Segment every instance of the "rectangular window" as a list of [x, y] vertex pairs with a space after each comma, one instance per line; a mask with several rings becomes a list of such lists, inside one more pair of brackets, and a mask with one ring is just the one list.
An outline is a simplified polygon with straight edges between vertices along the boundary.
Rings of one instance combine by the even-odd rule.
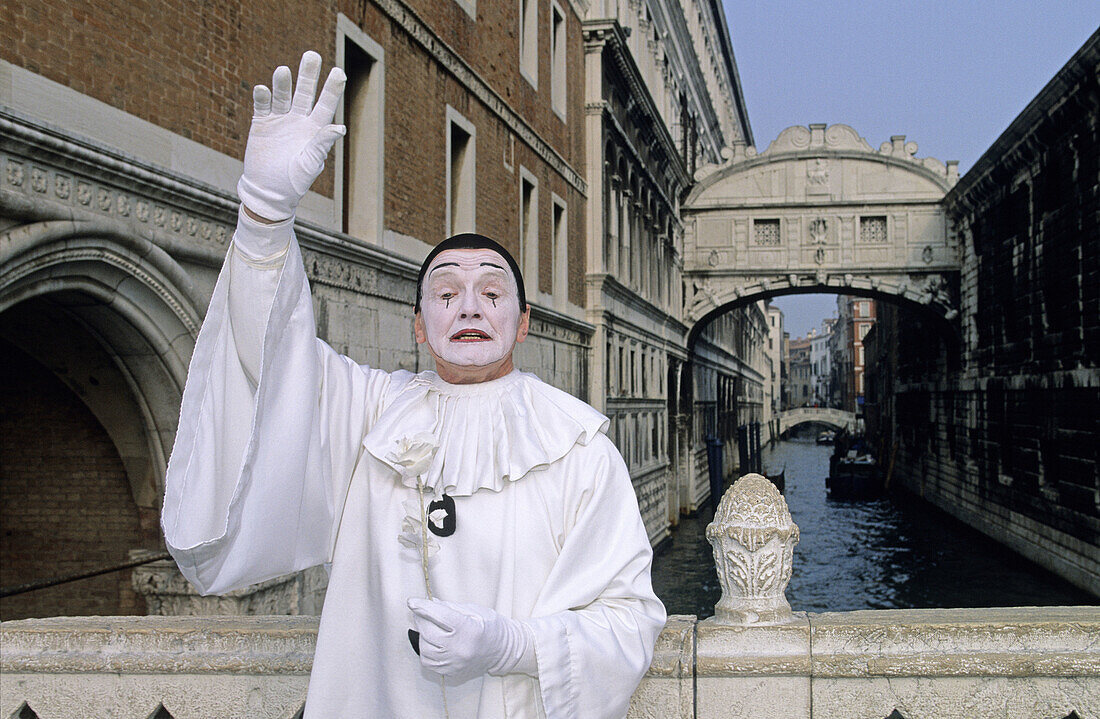
[[539, 246], [537, 212], [537, 180], [527, 169], [521, 166], [520, 171], [520, 256], [519, 261], [523, 275], [528, 278], [528, 282], [536, 291], [539, 286]]
[[887, 242], [887, 218], [883, 216], [860, 217], [860, 242], [865, 243], [883, 243]]
[[858, 349], [858, 355], [857, 364], [861, 366], [865, 365], [865, 348], [861, 346]]
[[780, 219], [757, 219], [753, 221], [754, 243], [759, 246], [779, 246], [781, 243], [780, 230]]
[[446, 219], [448, 235], [475, 231], [475, 177], [475, 127], [448, 105], [447, 110], [447, 155], [446, 178], [447, 190]]
[[564, 120], [566, 113], [566, 28], [565, 15], [558, 3], [552, 2], [551, 12], [551, 103], [555, 112]]
[[861, 323], [859, 326], [858, 336], [861, 341], [865, 338], [869, 331], [872, 326], [870, 323]]
[[383, 102], [384, 75], [383, 48], [371, 39], [350, 19], [341, 14], [337, 19], [337, 64], [343, 68], [348, 79], [343, 100], [342, 122], [348, 129], [336, 154], [336, 171], [341, 231], [373, 243], [380, 243], [383, 230], [383, 193], [384, 123]]
[[537, 47], [537, 0], [519, 0], [519, 55], [521, 75], [537, 90], [537, 68], [538, 64]]
[[552, 194], [553, 213], [552, 218], [552, 241], [553, 273], [551, 279], [552, 292], [558, 305], [564, 305], [568, 298], [568, 242], [567, 209], [565, 202], [557, 194]]

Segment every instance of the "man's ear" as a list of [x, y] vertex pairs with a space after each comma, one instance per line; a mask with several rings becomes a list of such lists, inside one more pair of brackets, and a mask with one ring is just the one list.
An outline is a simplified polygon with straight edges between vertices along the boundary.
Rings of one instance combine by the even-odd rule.
[[521, 315], [517, 330], [516, 343], [522, 343], [528, 335], [530, 322], [530, 304], [527, 308]]
[[427, 340], [426, 333], [424, 328], [422, 316], [420, 312], [417, 312], [414, 317], [414, 334], [416, 342], [419, 344], [425, 343]]

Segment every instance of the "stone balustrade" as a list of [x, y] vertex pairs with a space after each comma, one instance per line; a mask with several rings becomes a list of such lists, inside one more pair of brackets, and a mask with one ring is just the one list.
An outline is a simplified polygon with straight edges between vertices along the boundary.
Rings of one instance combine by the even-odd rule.
[[[714, 545], [724, 594], [712, 619], [672, 615], [660, 637], [650, 669], [635, 693], [628, 717], [639, 719], [900, 719], [1100, 719], [1100, 607], [1067, 607], [892, 610], [810, 614], [791, 610], [783, 595], [791, 570], [791, 551], [799, 536], [781, 495], [761, 476], [748, 474], [724, 495], [707, 535]], [[307, 616], [149, 616], [28, 619], [0, 623], [0, 719], [115, 717], [126, 719], [207, 718], [292, 719], [302, 712], [318, 621]]]

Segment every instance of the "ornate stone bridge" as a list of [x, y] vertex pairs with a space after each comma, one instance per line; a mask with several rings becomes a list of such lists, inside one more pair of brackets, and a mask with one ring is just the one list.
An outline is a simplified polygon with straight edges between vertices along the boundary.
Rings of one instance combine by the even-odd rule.
[[783, 434], [796, 425], [811, 422], [815, 422], [829, 425], [838, 429], [855, 429], [855, 413], [837, 409], [813, 407], [800, 407], [782, 412], [778, 415], [778, 433]]
[[725, 149], [725, 164], [701, 168], [696, 174], [697, 183], [682, 207], [686, 227], [684, 260], [685, 322], [696, 326], [738, 304], [782, 294], [825, 292], [887, 298], [925, 306], [948, 321], [958, 314], [958, 286], [961, 262], [958, 243], [945, 218], [942, 198], [958, 179], [957, 163], [916, 157], [917, 144], [897, 135], [876, 150], [850, 126], [818, 124], [786, 128], [762, 154], [744, 144]]

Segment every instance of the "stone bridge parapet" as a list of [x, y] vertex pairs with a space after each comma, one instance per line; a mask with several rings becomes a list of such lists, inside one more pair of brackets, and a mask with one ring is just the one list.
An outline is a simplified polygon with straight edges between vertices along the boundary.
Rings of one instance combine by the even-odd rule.
[[[915, 719], [953, 717], [972, 719], [1098, 719], [1100, 709], [1100, 607], [1057, 607], [885, 610], [811, 614], [789, 610], [784, 594], [799, 533], [779, 492], [762, 475], [746, 475], [728, 490], [707, 533], [717, 557], [723, 595], [715, 617], [671, 616], [659, 637], [652, 664], [632, 698], [629, 719]], [[33, 618], [0, 623], [0, 717], [104, 717], [199, 717], [295, 719], [302, 713], [319, 620], [301, 616], [193, 617], [146, 617]]]
[[[1092, 718], [1100, 717], [1100, 608], [1094, 607], [885, 610], [814, 614], [797, 612], [784, 624], [734, 626], [688, 616], [671, 616], [661, 635], [651, 667], [635, 693], [629, 718], [870, 719], [944, 717], [1035, 719]], [[293, 719], [303, 707], [316, 634], [316, 616], [31, 618], [0, 623], [3, 652], [0, 675], [0, 717], [82, 718], [92, 716], [144, 719], [151, 716]]]
[[781, 412], [778, 416], [779, 426], [779, 433], [783, 434], [796, 425], [811, 422], [816, 422], [830, 425], [838, 429], [847, 429], [851, 432], [855, 427], [855, 413], [831, 408], [807, 407], [799, 407]]

